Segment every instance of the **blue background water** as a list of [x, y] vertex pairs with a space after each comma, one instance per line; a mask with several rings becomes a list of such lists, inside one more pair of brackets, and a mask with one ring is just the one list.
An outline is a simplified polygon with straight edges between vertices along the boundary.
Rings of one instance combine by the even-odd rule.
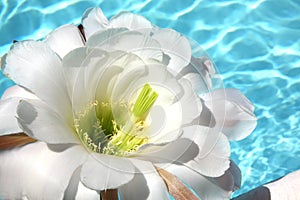
[[[186, 0], [182, 1], [166, 0], [145, 0], [126, 1], [122, 0], [106, 1], [97, 1], [79, 0], [75, 1], [39, 0], [22, 1], [18, 0], [0, 1], [0, 55], [5, 54], [13, 40], [21, 40], [30, 38], [37, 39], [44, 37], [48, 32], [62, 24], [71, 23], [79, 23], [81, 15], [87, 7], [100, 6], [108, 18], [122, 10], [126, 10], [143, 15], [153, 23], [161, 27], [170, 27], [184, 34], [200, 43], [213, 59], [224, 79], [225, 86], [239, 88], [256, 106], [255, 112], [259, 119], [257, 128], [251, 136], [239, 142], [232, 142], [232, 159], [240, 166], [243, 176], [243, 182], [242, 189], [234, 195], [237, 195], [257, 186], [275, 179], [300, 168], [300, 31], [300, 0], [246, 0], [242, 1], [236, 0]], [[12, 83], [0, 74], [0, 94]]]

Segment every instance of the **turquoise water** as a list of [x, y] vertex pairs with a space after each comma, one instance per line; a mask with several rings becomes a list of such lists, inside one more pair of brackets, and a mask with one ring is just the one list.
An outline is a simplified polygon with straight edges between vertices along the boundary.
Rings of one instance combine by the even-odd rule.
[[[106, 15], [110, 17], [122, 10], [126, 10], [143, 15], [153, 23], [161, 27], [170, 27], [197, 41], [209, 54], [215, 62], [224, 80], [225, 86], [239, 88], [256, 106], [255, 112], [259, 119], [257, 128], [251, 136], [239, 142], [232, 142], [232, 158], [241, 168], [243, 176], [243, 186], [235, 195], [246, 192], [252, 188], [280, 177], [290, 172], [300, 168], [300, 14], [300, 0], [247, 0], [243, 1], [235, 0], [187, 0], [183, 1], [165, 0], [136, 0], [132, 2], [120, 0], [108, 1], [97, 1], [79, 0], [71, 2], [67, 1], [45, 0], [47, 1], [33, 0], [29, 1], [1, 0], [0, 5], [0, 55], [4, 54], [9, 48], [12, 41], [32, 38], [37, 39], [44, 37], [49, 31], [65, 23], [79, 23], [81, 15], [87, 7], [100, 6]], [[12, 83], [0, 74], [0, 94]]]

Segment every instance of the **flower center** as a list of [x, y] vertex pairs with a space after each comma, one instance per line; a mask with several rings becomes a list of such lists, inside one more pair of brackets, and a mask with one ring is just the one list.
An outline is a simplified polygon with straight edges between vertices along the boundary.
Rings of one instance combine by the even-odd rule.
[[[108, 102], [100, 102], [96, 101], [86, 106], [86, 108], [81, 112], [76, 114], [74, 121], [74, 123], [77, 135], [83, 144], [90, 150], [99, 153], [122, 156], [126, 156], [128, 153], [136, 151], [141, 145], [148, 143], [148, 137], [143, 134], [149, 125], [147, 124], [146, 119], [152, 106], [158, 97], [158, 94], [153, 90], [149, 84], [145, 84], [138, 96], [133, 106], [125, 103], [118, 103], [118, 105]], [[130, 113], [130, 117], [123, 122], [117, 122], [114, 117], [112, 110], [113, 106], [118, 106], [117, 108]], [[128, 108], [132, 107], [132, 109]]]

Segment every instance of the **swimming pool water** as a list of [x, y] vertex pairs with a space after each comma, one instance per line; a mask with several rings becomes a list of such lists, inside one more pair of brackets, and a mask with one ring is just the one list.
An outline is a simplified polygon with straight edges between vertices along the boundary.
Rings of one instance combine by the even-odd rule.
[[[13, 40], [36, 39], [42, 38], [49, 32], [60, 25], [68, 23], [79, 23], [81, 15], [87, 7], [100, 6], [108, 18], [122, 10], [126, 10], [143, 15], [153, 23], [159, 26], [172, 28], [197, 41], [209, 54], [215, 62], [219, 71], [223, 77], [225, 86], [240, 89], [254, 104], [256, 108], [255, 112], [258, 117], [258, 126], [252, 135], [241, 141], [231, 143], [232, 151], [232, 158], [241, 168], [243, 177], [242, 188], [235, 195], [243, 193], [262, 184], [278, 178], [292, 171], [300, 169], [300, 16], [300, 0], [247, 0], [243, 1], [235, 0], [188, 0], [182, 1], [164, 0], [145, 0], [125, 1], [121, 0], [91, 1], [87, 0], [65, 1], [47, 0], [43, 1], [37, 0], [25, 1], [9, 0], [0, 0], [0, 55], [4, 54], [9, 48]], [[0, 73], [0, 95], [12, 83]]]

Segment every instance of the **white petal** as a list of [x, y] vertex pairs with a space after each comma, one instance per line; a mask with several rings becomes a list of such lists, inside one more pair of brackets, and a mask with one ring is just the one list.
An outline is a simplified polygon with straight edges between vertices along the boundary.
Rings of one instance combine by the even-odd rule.
[[29, 41], [15, 43], [12, 49], [8, 54], [6, 58], [6, 64], [3, 70], [6, 75], [7, 73], [9, 77], [18, 84], [28, 89], [33, 92], [36, 96], [44, 101], [52, 107], [56, 112], [60, 113], [62, 117], [69, 117], [70, 114], [72, 114], [70, 100], [62, 71], [61, 61], [53, 51], [43, 42]]
[[118, 41], [118, 37], [122, 35], [122, 33], [127, 32], [128, 32], [128, 29], [124, 28], [112, 28], [114, 29], [110, 29], [98, 31], [90, 37], [89, 38], [86, 43], [86, 46], [91, 47], [104, 47], [102, 46], [106, 47], [101, 49], [105, 49], [106, 51], [110, 50], [110, 51], [118, 49], [119, 49], [117, 44], [115, 47], [115, 43], [117, 42], [111, 42], [110, 44], [110, 40], [117, 41]]
[[80, 142], [76, 136], [74, 128], [72, 128], [72, 124], [66, 124], [57, 113], [52, 110], [51, 108], [41, 101], [37, 100], [22, 100], [19, 104], [17, 111], [18, 117], [18, 121], [20, 126], [25, 133], [34, 138], [44, 141], [48, 143], [78, 143]]
[[245, 111], [250, 113], [254, 112], [254, 107], [252, 103], [242, 94], [239, 90], [231, 88], [226, 88], [224, 89], [214, 90], [212, 95], [214, 100], [221, 100], [226, 99], [230, 101], [234, 102], [242, 107]]
[[66, 188], [73, 173], [77, 167], [81, 165], [85, 158], [86, 154], [80, 146], [74, 146], [58, 150], [54, 145], [51, 150], [45, 143], [39, 142], [35, 143], [29, 144], [22, 147], [0, 152], [0, 163], [1, 161], [0, 170], [0, 194], [1, 198], [6, 199], [62, 199]]
[[68, 82], [70, 90], [70, 94], [71, 98], [73, 111], [78, 112], [84, 110], [89, 103], [94, 103], [95, 96], [98, 80], [101, 76], [101, 73], [107, 68], [107, 64], [110, 60], [109, 59], [111, 58], [107, 52], [97, 49], [81, 48], [73, 51], [66, 55], [63, 61], [64, 70], [68, 78]]
[[17, 97], [29, 99], [37, 99], [37, 97], [32, 93], [17, 85], [13, 85], [15, 86], [12, 86], [5, 90], [4, 94], [2, 95], [1, 99], [6, 99], [14, 97]]
[[[73, 51], [63, 59], [63, 64], [65, 72], [68, 77], [70, 88], [73, 88], [70, 92], [72, 99], [73, 110], [75, 114], [86, 109], [86, 105], [94, 103], [96, 99], [99, 103], [111, 101], [111, 94], [115, 85], [115, 81], [118, 76], [122, 77], [120, 73], [131, 66], [135, 64], [142, 65], [141, 59], [133, 54], [128, 54], [125, 52], [118, 51], [112, 52], [106, 52], [96, 48], [80, 48]], [[124, 82], [123, 81], [122, 86], [126, 86]], [[129, 82], [133, 80], [125, 80]], [[86, 98], [82, 98], [83, 95]]]
[[70, 89], [69, 93], [72, 98], [72, 107], [75, 114], [82, 111], [86, 109], [88, 104], [95, 103], [95, 99], [99, 102], [108, 101], [111, 95], [111, 91], [114, 84], [113, 78], [119, 74], [123, 70], [123, 66], [119, 67], [119, 63], [124, 61], [129, 55], [121, 51], [113, 52], [109, 53], [100, 49], [96, 48], [91, 48], [85, 47], [83, 48], [79, 48], [74, 50], [64, 57], [63, 62], [64, 71], [68, 80], [68, 84]]
[[[65, 70], [70, 72], [70, 85], [74, 84], [73, 85], [73, 90], [71, 91], [72, 97], [72, 101], [73, 109], [75, 113], [84, 110], [89, 103], [94, 103], [96, 99], [99, 103], [104, 102], [102, 103], [111, 101], [111, 96], [115, 83], [117, 77], [122, 75], [119, 74], [132, 63], [140, 62], [141, 59], [133, 54], [128, 54], [124, 52], [118, 51], [110, 52], [106, 52], [96, 48], [87, 49], [85, 55], [80, 55], [83, 59], [79, 65], [77, 70], [72, 68], [72, 57], [82, 53], [79, 51], [84, 51], [84, 49], [74, 51], [67, 55], [63, 62], [64, 62]], [[86, 98], [82, 98], [83, 95]]]
[[107, 19], [100, 8], [88, 8], [83, 15], [82, 20], [82, 24], [84, 28], [86, 39], [90, 38], [91, 35], [97, 31], [102, 30], [106, 28], [108, 24], [108, 20]]
[[179, 80], [179, 82], [183, 88], [183, 95], [178, 103], [180, 103], [182, 107], [182, 124], [186, 124], [190, 123], [198, 117], [202, 111], [202, 104], [199, 97], [198, 97], [189, 81], [183, 78]]
[[33, 94], [20, 87], [21, 86], [14, 85], [5, 90], [5, 91], [0, 101], [0, 118], [1, 124], [0, 131], [0, 135], [2, 134], [4, 135], [9, 134], [18, 133], [22, 132], [22, 130], [19, 126], [17, 120], [17, 108], [20, 100], [23, 99], [37, 99], [37, 97]]
[[102, 73], [99, 76], [98, 82], [95, 84], [97, 85], [96, 92], [96, 99], [100, 102], [108, 102], [112, 95], [112, 89], [115, 85], [116, 79], [123, 70], [123, 68], [122, 67], [113, 65], [104, 69]]
[[183, 78], [190, 81], [191, 84], [193, 88], [196, 93], [201, 94], [205, 92], [208, 92], [209, 91], [209, 87], [206, 83], [204, 79], [200, 74], [196, 73], [189, 73], [185, 75], [184, 74]]
[[216, 123], [212, 112], [210, 111], [204, 103], [205, 102], [201, 101], [202, 103], [202, 112], [200, 114], [190, 125], [200, 125], [210, 127], [214, 127]]
[[191, 140], [189, 139], [184, 138], [180, 138], [163, 146], [151, 145], [145, 146], [141, 151], [140, 150], [136, 156], [141, 159], [150, 161], [154, 163], [163, 163], [167, 165], [174, 162], [179, 163], [185, 163], [196, 158], [198, 155], [200, 150], [199, 149], [198, 145]]
[[87, 200], [85, 199], [92, 200], [99, 200], [100, 196], [99, 193], [96, 192], [98, 191], [92, 190], [86, 187], [80, 182], [79, 181], [78, 189], [78, 193], [77, 191], [76, 198], [74, 199], [79, 200]]
[[229, 200], [231, 196], [231, 192], [223, 190], [217, 185], [212, 182], [205, 177], [195, 171], [192, 170], [186, 167], [178, 165], [173, 165], [167, 167], [166, 170], [175, 175], [188, 185], [191, 186], [194, 191], [199, 195], [200, 199], [207, 200]]
[[[121, 52], [115, 53], [110, 53], [110, 54], [105, 51], [99, 49], [83, 47], [84, 48], [78, 48], [72, 51], [63, 58], [63, 69], [67, 82], [71, 98], [73, 111], [77, 112], [81, 111], [86, 108], [87, 104], [94, 103], [95, 97], [95, 93], [97, 97], [96, 89], [98, 85], [99, 79], [101, 79], [103, 73], [108, 69], [107, 64], [112, 64], [112, 60], [120, 57]], [[106, 95], [105, 91], [101, 91], [105, 95]], [[110, 80], [111, 77], [105, 77]], [[86, 98], [81, 98], [84, 96]]]
[[166, 166], [173, 162], [181, 164], [192, 168], [198, 172], [204, 175], [213, 177], [217, 177], [223, 175], [225, 171], [229, 168], [229, 163], [230, 150], [229, 143], [226, 137], [221, 133], [214, 133], [213, 130], [207, 127], [197, 126], [192, 126], [190, 127], [186, 127], [183, 129], [183, 133], [181, 137], [173, 142], [168, 144], [164, 146], [149, 146], [144, 147], [144, 150], [140, 151], [138, 156], [142, 159], [148, 159], [155, 163], [165, 163]]
[[50, 46], [50, 48], [62, 58], [68, 53], [74, 49], [80, 47], [84, 46], [83, 39], [78, 28], [74, 25], [63, 25], [50, 33], [46, 38], [44, 41]]
[[237, 90], [231, 89], [223, 89], [225, 90], [220, 89], [212, 92], [205, 96], [204, 97], [205, 103], [207, 106], [213, 113], [216, 120], [216, 128], [220, 130], [231, 140], [240, 140], [248, 136], [255, 128], [257, 123], [255, 115], [253, 113], [253, 109], [254, 109], [252, 105], [249, 101], [242, 93]]
[[[107, 52], [102, 50], [98, 48], [88, 48], [79, 48], [74, 50], [64, 57], [63, 62], [64, 69], [65, 73], [68, 78], [68, 84], [70, 89], [70, 93], [72, 98], [73, 111], [78, 112], [86, 109], [86, 105], [92, 103], [96, 100], [99, 102], [110, 101], [111, 93], [115, 84], [115, 80], [124, 69], [124, 68], [128, 68], [131, 63], [142, 64], [141, 59], [133, 54], [129, 54], [125, 52], [119, 51]], [[81, 98], [84, 96], [86, 98]]]
[[136, 54], [144, 60], [151, 59], [162, 61], [163, 55], [160, 49], [160, 44], [156, 40], [145, 34], [135, 31], [129, 31], [124, 28], [118, 28], [116, 29], [110, 29], [98, 32], [91, 36], [87, 42], [86, 46], [97, 47], [103, 49], [107, 51], [114, 51], [119, 50]]
[[132, 163], [134, 164], [137, 169], [137, 171], [134, 177], [130, 182], [123, 186], [119, 188], [120, 196], [121, 200], [151, 200], [155, 199], [168, 200], [169, 198], [167, 188], [164, 182], [151, 163], [143, 161], [131, 159]]
[[63, 70], [67, 84], [68, 91], [71, 97], [74, 89], [73, 90], [77, 77], [81, 75], [80, 74], [81, 67], [85, 67], [87, 66], [82, 64], [86, 61], [85, 59], [89, 53], [89, 51], [87, 48], [83, 47], [81, 48], [79, 48], [75, 49], [67, 54], [62, 60]]
[[63, 199], [75, 199], [76, 194], [77, 194], [79, 182], [80, 182], [80, 176], [81, 166], [77, 168], [73, 173], [69, 181], [69, 183], [64, 193], [64, 195]]
[[128, 12], [121, 12], [121, 13], [113, 17], [110, 21], [109, 27], [115, 28], [124, 27], [125, 27], [131, 30], [138, 30], [143, 31], [143, 29], [151, 29], [152, 27], [151, 22], [150, 22], [145, 18], [142, 16], [138, 15]]
[[129, 182], [134, 177], [135, 169], [131, 162], [125, 158], [101, 154], [91, 154], [89, 158], [82, 168], [81, 175], [81, 180], [83, 184], [89, 188], [96, 190], [101, 190], [117, 188]]
[[192, 126], [184, 128], [182, 138], [186, 138], [192, 140], [198, 145], [199, 151], [198, 155], [192, 160], [183, 164], [196, 170], [200, 173], [207, 176], [216, 177], [223, 175], [225, 171], [229, 168], [230, 160], [229, 162], [230, 150], [230, 146], [227, 137], [221, 133], [215, 132], [216, 131], [207, 127], [199, 126]]
[[[179, 95], [182, 91], [182, 87], [178, 82], [174, 76], [166, 67], [166, 66], [160, 63], [146, 63], [147, 65], [147, 73], [138, 80], [136, 84], [138, 86], [143, 86], [147, 83], [149, 83], [153, 89], [159, 93], [159, 96], [165, 96], [158, 99], [157, 98], [156, 105], [161, 104], [167, 103], [169, 104], [172, 102], [176, 101], [175, 97]], [[159, 103], [163, 98], [163, 102]], [[170, 93], [173, 95], [168, 95]]]
[[0, 101], [0, 119], [1, 123], [0, 130], [0, 135], [5, 135], [9, 134], [18, 133], [22, 132], [22, 129], [19, 127], [16, 116], [16, 110], [20, 100], [19, 98], [9, 98]]
[[227, 170], [226, 171], [224, 175], [215, 178], [207, 177], [208, 179], [209, 180], [216, 184], [224, 190], [229, 191], [234, 191], [241, 188], [241, 172], [238, 166], [232, 161], [230, 163], [230, 168]]
[[[114, 86], [111, 93], [111, 98], [113, 102], [128, 101], [128, 97], [132, 91], [133, 88], [139, 88], [136, 84], [137, 81], [147, 73], [147, 67], [143, 61], [138, 57], [133, 54], [129, 54], [125, 56], [123, 56], [127, 58], [121, 63], [119, 63], [119, 67], [123, 69], [116, 79]], [[99, 84], [101, 84], [100, 81]]]
[[149, 135], [149, 143], [158, 145], [159, 144], [165, 144], [173, 141], [177, 139], [182, 133], [181, 127], [182, 123], [181, 108], [179, 104], [174, 104], [170, 106], [167, 105], [163, 107], [164, 106], [154, 106], [149, 113], [150, 117], [149, 117], [152, 121], [150, 126], [148, 130], [146, 130], [145, 135]]
[[69, 184], [66, 190], [65, 191], [63, 199], [67, 199], [86, 200], [86, 199], [93, 200], [99, 200], [100, 196], [100, 195], [97, 191], [93, 190], [90, 189], [84, 186], [80, 181], [81, 166], [74, 171], [74, 172], [69, 182]]
[[212, 88], [212, 78], [216, 78], [215, 74], [215, 70], [213, 62], [207, 56], [203, 56], [198, 58], [196, 58], [192, 56], [191, 61], [189, 64], [180, 71], [180, 75], [184, 76], [186, 79], [190, 80], [192, 84], [195, 91], [199, 94], [210, 91]]
[[170, 60], [168, 66], [168, 68], [172, 70], [176, 73], [179, 73], [183, 68], [184, 67], [189, 64], [191, 57], [192, 52], [191, 51], [191, 47], [189, 42], [186, 37], [185, 37], [181, 35], [177, 32], [171, 29], [155, 29], [155, 30], [152, 37], [159, 42], [160, 45], [163, 52], [170, 56]]

